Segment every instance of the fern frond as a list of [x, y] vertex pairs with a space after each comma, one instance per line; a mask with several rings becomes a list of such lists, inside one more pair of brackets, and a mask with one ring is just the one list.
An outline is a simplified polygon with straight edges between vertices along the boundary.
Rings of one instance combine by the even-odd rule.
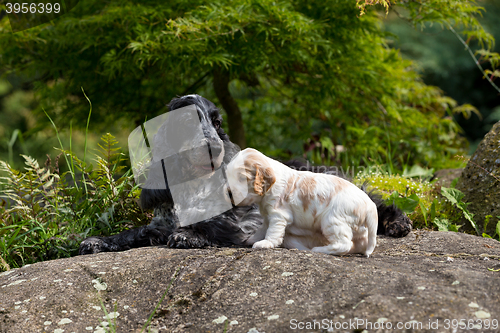
[[37, 160], [29, 156], [22, 154], [21, 155], [25, 160], [25, 164], [28, 166], [24, 168], [29, 171], [34, 171], [38, 173], [40, 169], [41, 169]]

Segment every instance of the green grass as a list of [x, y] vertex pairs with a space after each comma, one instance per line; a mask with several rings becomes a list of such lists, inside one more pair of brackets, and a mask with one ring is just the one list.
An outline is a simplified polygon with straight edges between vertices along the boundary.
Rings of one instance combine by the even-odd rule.
[[179, 266], [176, 270], [167, 288], [157, 304], [152, 312], [143, 326], [141, 330], [141, 333], [146, 332], [146, 329], [150, 330], [149, 325], [153, 317], [161, 304], [166, 296], [176, 278], [177, 278], [177, 275], [181, 268], [181, 266]]

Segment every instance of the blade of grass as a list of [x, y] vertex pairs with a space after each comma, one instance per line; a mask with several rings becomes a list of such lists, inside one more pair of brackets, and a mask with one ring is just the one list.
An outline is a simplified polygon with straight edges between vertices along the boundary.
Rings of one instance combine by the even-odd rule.
[[20, 131], [18, 130], [20, 129], [15, 129], [12, 134], [11, 138], [8, 143], [8, 151], [9, 161], [10, 165], [13, 165], [13, 147], [17, 139], [17, 137]]
[[[64, 148], [60, 138], [58, 130], [55, 124], [52, 119], [44, 109], [42, 108], [43, 111], [48, 118], [55, 130], [56, 134], [56, 136], [58, 140], [66, 162], [68, 166], [69, 169], [71, 165], [69, 161], [68, 160], [67, 154], [64, 152]], [[75, 188], [79, 189], [78, 186], [75, 176], [74, 170], [71, 170], [70, 173], [72, 177], [75, 187]]]
[[428, 226], [427, 217], [427, 211], [423, 203], [421, 202], [419, 202], [419, 205], [421, 209], [422, 215], [423, 215], [426, 227]]
[[[102, 300], [100, 296], [99, 291], [97, 291], [98, 298], [102, 309], [105, 315], [106, 316], [104, 317], [109, 319], [109, 315]], [[117, 332], [112, 328], [109, 328], [105, 327], [105, 330], [109, 333], [111, 329], [112, 330], [111, 332]]]
[[[83, 160], [85, 166], [86, 164], [87, 144], [88, 142], [88, 131], [90, 120], [92, 109], [92, 104], [90, 100], [85, 93], [85, 92], [82, 86], [81, 89], [85, 97], [89, 103], [90, 107], [89, 113], [87, 121], [85, 133], [84, 148], [84, 156]], [[85, 191], [88, 198], [88, 192], [85, 180], [83, 178], [84, 187], [85, 185]], [[83, 173], [82, 176], [83, 177], [84, 177]]]
[[181, 267], [180, 265], [175, 272], [166, 290], [158, 303], [149, 317], [147, 321], [144, 325], [141, 331], [141, 333], [145, 331], [146, 327], [147, 328], [158, 308], [166, 296], [178, 273]]
[[[71, 153], [72, 151], [72, 121], [70, 121], [70, 132], [69, 145], [69, 149]], [[72, 173], [74, 173], [74, 163], [73, 154], [70, 155], [71, 164], [72, 165], [68, 166], [71, 170]]]
[[10, 270], [10, 266], [8, 264], [3, 258], [0, 254], [0, 268], [1, 266], [3, 270], [6, 271]]
[[473, 58], [474, 62], [479, 69], [482, 73], [484, 77], [485, 78], [486, 78], [493, 88], [497, 90], [500, 94], [500, 89], [485, 72], [480, 64], [478, 60], [475, 56], [474, 53], [469, 46], [466, 41], [464, 41], [462, 37], [456, 32], [450, 24], [447, 24], [448, 28], [457, 38], [463, 44], [470, 55]]

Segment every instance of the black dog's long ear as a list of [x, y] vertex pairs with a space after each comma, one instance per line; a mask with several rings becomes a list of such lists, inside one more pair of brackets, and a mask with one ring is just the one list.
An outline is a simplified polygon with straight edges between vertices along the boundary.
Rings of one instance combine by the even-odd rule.
[[151, 189], [143, 188], [141, 192], [140, 198], [141, 208], [146, 210], [149, 209], [153, 209], [165, 203], [174, 203], [169, 189]]
[[142, 184], [142, 189], [140, 197], [141, 205], [142, 209], [151, 209], [159, 206], [164, 203], [173, 203], [173, 199], [169, 187], [169, 183], [165, 176], [166, 172], [164, 169], [164, 163], [158, 162], [154, 162], [148, 167], [147, 174], [147, 178], [144, 184]]

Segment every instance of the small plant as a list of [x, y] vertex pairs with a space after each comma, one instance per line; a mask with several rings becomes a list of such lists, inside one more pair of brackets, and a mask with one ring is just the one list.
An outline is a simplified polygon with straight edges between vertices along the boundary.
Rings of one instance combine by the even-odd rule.
[[108, 313], [99, 293], [100, 292], [98, 289], [97, 294], [98, 298], [102, 309], [105, 315], [104, 317], [109, 320], [109, 319], [113, 319], [113, 323], [106, 323], [102, 322], [101, 324], [106, 332], [111, 333], [116, 333], [117, 331], [116, 319], [117, 309], [117, 303], [115, 302], [114, 308], [114, 312], [112, 313]]
[[387, 204], [394, 204], [405, 213], [409, 214], [413, 213], [416, 207], [419, 206], [420, 200], [420, 198], [414, 193], [407, 197], [401, 197], [398, 191], [394, 191], [389, 197], [386, 201]]
[[149, 331], [149, 325], [153, 317], [169, 291], [174, 281], [176, 280], [178, 272], [179, 272], [182, 266], [179, 266], [175, 272], [167, 288], [157, 304], [144, 325], [141, 330], [141, 333], [145, 332], [146, 328], [148, 328], [148, 333]]
[[467, 203], [462, 201], [464, 194], [459, 190], [454, 188], [450, 188], [442, 187], [441, 190], [441, 194], [445, 197], [456, 207], [462, 211], [464, 217], [471, 223], [475, 230], [477, 235], [481, 234], [480, 233], [478, 227], [474, 220], [474, 214], [470, 213], [467, 208]]
[[451, 231], [458, 232], [458, 229], [462, 226], [458, 226], [452, 223], [452, 222], [445, 218], [435, 218], [432, 220], [434, 225], [437, 227], [439, 231]]
[[[495, 235], [500, 242], [500, 216], [497, 216], [498, 221], [496, 226], [495, 233], [493, 236], [491, 236], [484, 232], [482, 234], [483, 237], [488, 238], [495, 238]], [[491, 215], [487, 215], [485, 218], [483, 229], [485, 231], [490, 221], [493, 216]]]

